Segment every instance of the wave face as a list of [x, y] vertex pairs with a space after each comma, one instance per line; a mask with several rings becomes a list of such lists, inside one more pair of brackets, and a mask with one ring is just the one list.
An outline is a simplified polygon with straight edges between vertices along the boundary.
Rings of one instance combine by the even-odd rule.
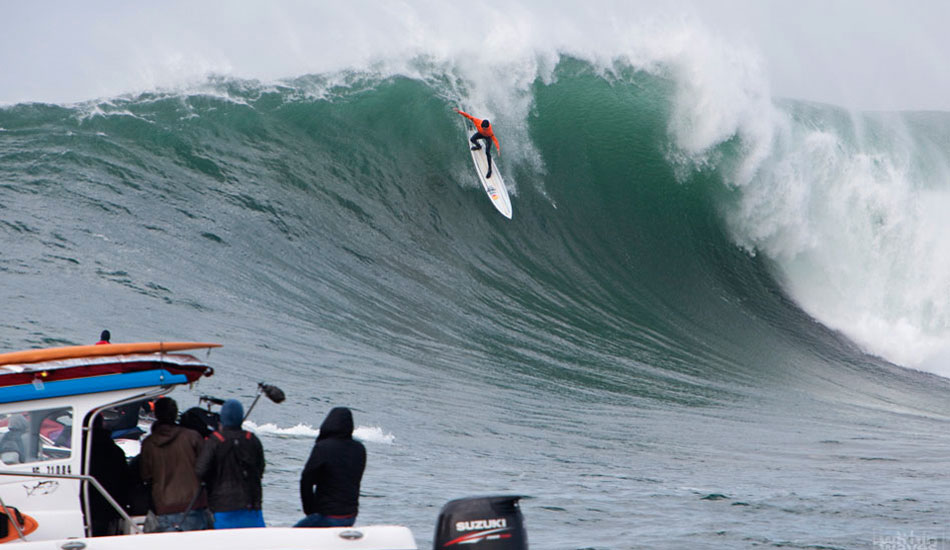
[[[400, 436], [425, 449], [439, 437], [401, 434], [393, 424], [448, 429], [460, 450], [448, 470], [465, 464], [474, 426], [487, 426], [507, 415], [517, 416], [517, 448], [553, 477], [583, 455], [533, 455], [523, 441], [599, 435], [605, 472], [627, 463], [630, 427], [611, 424], [611, 416], [661, 415], [638, 430], [644, 455], [662, 462], [680, 450], [657, 451], [664, 427], [687, 430], [692, 445], [708, 436], [680, 418], [683, 410], [724, 410], [728, 425], [747, 423], [760, 399], [820, 402], [835, 423], [890, 414], [933, 420], [945, 412], [946, 383], [938, 378], [899, 368], [892, 363], [934, 369], [950, 338], [946, 290], [950, 277], [950, 252], [942, 234], [950, 118], [942, 114], [854, 114], [829, 106], [769, 99], [754, 86], [718, 91], [734, 99], [710, 106], [710, 89], [682, 79], [675, 64], [649, 70], [622, 60], [606, 65], [566, 55], [535, 64], [499, 93], [460, 77], [456, 67], [417, 58], [409, 71], [344, 71], [299, 77], [274, 83], [216, 77], [189, 91], [158, 91], [78, 104], [19, 104], [0, 110], [0, 228], [6, 245], [0, 260], [8, 307], [2, 340], [8, 347], [75, 342], [61, 335], [123, 323], [116, 339], [222, 339], [236, 351], [223, 353], [238, 369], [218, 376], [251, 393], [246, 377], [267, 375], [324, 400], [359, 401], [382, 434], [393, 432], [398, 460]], [[465, 146], [469, 130], [451, 109], [458, 105], [492, 119], [501, 143], [500, 167], [513, 195], [514, 220], [499, 216], [478, 186]], [[574, 495], [593, 511], [612, 489], [596, 479]], [[678, 478], [663, 498], [676, 499], [716, 477]], [[765, 515], [795, 504], [750, 490]], [[804, 511], [781, 524], [812, 534], [814, 515]], [[472, 490], [460, 480], [425, 486], [431, 494]], [[558, 525], [563, 508], [538, 510], [540, 525]], [[274, 488], [293, 503], [293, 482], [271, 481]], [[783, 427], [800, 413], [768, 412]], [[606, 527], [623, 527], [620, 510], [603, 520]], [[767, 479], [770, 465], [752, 461], [749, 467]], [[524, 488], [541, 497], [551, 489], [541, 482]], [[283, 441], [272, 442], [279, 458], [292, 453]], [[311, 403], [301, 397], [295, 412], [309, 416]], [[272, 501], [273, 510], [294, 514], [293, 506]], [[555, 529], [552, 544], [573, 538]], [[653, 482], [621, 476], [617, 484]], [[669, 536], [686, 543], [692, 535], [683, 531]], [[293, 468], [277, 466], [280, 475], [295, 476]], [[602, 544], [624, 546], [609, 533]], [[825, 518], [820, 505], [800, 504]], [[418, 511], [409, 494], [401, 505]], [[457, 420], [434, 420], [432, 410]], [[774, 531], [762, 540], [784, 540]]]
[[[549, 9], [545, 4], [484, 2], [476, 26], [467, 7], [418, 0], [388, 7], [358, 1], [338, 6], [294, 4], [222, 10], [175, 1], [161, 7], [114, 5], [113, 26], [81, 7], [65, 6], [45, 19], [20, 6], [8, 14], [23, 21], [9, 39], [31, 44], [42, 31], [49, 35], [29, 56], [8, 56], [0, 101], [80, 101], [99, 93], [113, 98], [134, 89], [147, 91], [110, 103], [84, 105], [82, 119], [114, 115], [125, 106], [150, 121], [151, 112], [138, 104], [163, 98], [216, 97], [248, 105], [257, 116], [246, 116], [280, 134], [283, 124], [272, 101], [280, 102], [285, 117], [297, 99], [341, 100], [399, 77], [422, 83], [440, 109], [461, 104], [505, 123], [506, 163], [524, 181], [555, 204], [552, 159], [542, 155], [537, 131], [555, 117], [570, 117], [577, 105], [543, 107], [544, 94], [565, 102], [565, 73], [588, 73], [592, 82], [572, 86], [585, 109], [620, 109], [629, 124], [651, 123], [657, 129], [650, 153], [685, 185], [714, 173], [709, 196], [732, 241], [750, 253], [762, 255], [784, 291], [814, 319], [853, 340], [867, 352], [898, 364], [940, 373], [950, 352], [950, 313], [945, 290], [950, 282], [950, 251], [943, 238], [947, 164], [945, 114], [861, 114], [799, 102], [774, 103], [766, 58], [746, 44], [729, 42], [706, 25], [713, 20], [728, 29], [762, 15], [758, 7], [684, 2], [665, 7], [642, 1]], [[583, 128], [588, 143], [620, 130], [619, 119], [591, 128], [585, 123], [571, 125], [572, 137]], [[406, 131], [443, 136], [446, 129], [411, 121]], [[197, 104], [176, 116], [199, 116], [208, 127], [216, 121]], [[876, 7], [856, 19], [893, 17], [886, 8]], [[624, 92], [611, 98], [596, 89], [605, 82]], [[247, 40], [248, 30], [272, 38], [257, 45]], [[199, 126], [182, 125], [196, 133], [178, 139], [201, 140]], [[327, 111], [351, 117], [338, 103]], [[374, 128], [364, 128], [359, 140], [377, 134]], [[911, 25], [906, 32], [921, 34], [921, 25]], [[207, 74], [241, 75], [247, 78], [211, 77]], [[136, 45], [124, 50], [113, 47], [117, 42]], [[212, 44], [207, 40], [210, 27], [217, 31]], [[642, 154], [628, 162], [649, 162]], [[894, 37], [905, 31], [894, 24]], [[152, 33], [147, 45], [138, 38]], [[614, 138], [617, 147], [630, 141]]]
[[[7, 153], [6, 205], [40, 194], [71, 209], [84, 202], [107, 223], [114, 218], [142, 216], [141, 227], [164, 237], [198, 235], [194, 254], [240, 249], [254, 258], [261, 248], [310, 261], [289, 261], [279, 274], [262, 259], [258, 279], [295, 277], [295, 291], [318, 300], [350, 301], [377, 296], [379, 280], [367, 279], [371, 287], [312, 294], [314, 280], [340, 280], [357, 271], [384, 272], [386, 264], [412, 266], [386, 277], [407, 292], [392, 288], [394, 325], [407, 323], [401, 299], [432, 312], [453, 301], [461, 276], [476, 295], [501, 299], [473, 313], [488, 320], [530, 296], [556, 319], [572, 319], [580, 312], [604, 325], [593, 332], [614, 341], [659, 331], [675, 341], [705, 336], [756, 324], [745, 321], [722, 327], [721, 316], [778, 311], [774, 324], [786, 328], [817, 321], [857, 343], [864, 351], [901, 365], [937, 370], [950, 338], [950, 319], [944, 290], [950, 283], [950, 251], [943, 239], [942, 207], [950, 195], [941, 184], [949, 162], [942, 148], [950, 122], [943, 114], [854, 114], [828, 106], [790, 102], [726, 116], [697, 111], [707, 98], [667, 77], [621, 67], [611, 74], [580, 60], [565, 58], [543, 79], [505, 101], [494, 117], [504, 137], [502, 167], [519, 205], [517, 222], [507, 227], [492, 219], [460, 221], [482, 208], [457, 142], [469, 130], [449, 111], [470, 91], [434, 66], [424, 79], [351, 72], [300, 78], [274, 87], [251, 81], [211, 80], [198, 93], [153, 93], [69, 106], [26, 104], [5, 109], [0, 120]], [[475, 276], [481, 263], [505, 263], [483, 281]], [[445, 286], [420, 290], [419, 270]], [[703, 322], [688, 312], [703, 311], [717, 322]], [[335, 311], [353, 310], [331, 301]], [[551, 317], [538, 323], [546, 331]], [[454, 234], [452, 247], [442, 240]]]

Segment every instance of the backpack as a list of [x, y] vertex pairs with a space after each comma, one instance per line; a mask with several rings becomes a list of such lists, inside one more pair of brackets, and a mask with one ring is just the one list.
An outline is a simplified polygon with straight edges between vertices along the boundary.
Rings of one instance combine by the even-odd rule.
[[239, 437], [226, 437], [218, 431], [213, 432], [211, 436], [215, 438], [226, 447], [220, 457], [222, 463], [219, 467], [221, 471], [237, 472], [243, 482], [244, 488], [252, 500], [260, 500], [260, 483], [262, 472], [258, 463], [255, 451], [255, 447], [252, 443], [252, 433], [243, 429]]

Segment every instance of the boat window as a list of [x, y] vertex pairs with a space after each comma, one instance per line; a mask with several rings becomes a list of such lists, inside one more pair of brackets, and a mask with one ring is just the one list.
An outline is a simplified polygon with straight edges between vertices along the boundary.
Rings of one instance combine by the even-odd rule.
[[52, 409], [37, 410], [0, 414], [0, 462], [7, 464], [14, 464], [63, 459], [67, 459], [71, 456], [73, 408], [56, 408]]

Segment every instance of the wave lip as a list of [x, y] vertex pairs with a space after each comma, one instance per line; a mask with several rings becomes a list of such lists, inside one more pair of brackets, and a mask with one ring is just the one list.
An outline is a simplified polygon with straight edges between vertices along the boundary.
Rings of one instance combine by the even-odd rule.
[[950, 173], [950, 158], [936, 146], [950, 119], [946, 114], [929, 114], [926, 118], [940, 120], [936, 133], [932, 123], [920, 124], [921, 114], [853, 114], [834, 107], [788, 103], [782, 113], [785, 121], [771, 153], [750, 181], [734, 182], [739, 197], [725, 205], [726, 218], [737, 244], [771, 258], [785, 290], [811, 315], [824, 324], [847, 335], [871, 353], [902, 365], [932, 369], [933, 358], [945, 353], [950, 342], [950, 305], [938, 289], [950, 287], [950, 247], [942, 237], [947, 226], [942, 210], [950, 201], [943, 174]]

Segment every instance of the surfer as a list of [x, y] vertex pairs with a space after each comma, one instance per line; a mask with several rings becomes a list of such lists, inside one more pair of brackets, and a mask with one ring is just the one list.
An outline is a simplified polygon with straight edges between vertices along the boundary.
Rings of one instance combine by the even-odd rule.
[[485, 177], [490, 179], [492, 172], [492, 159], [490, 155], [492, 140], [500, 153], [500, 146], [488, 119], [478, 119], [465, 112], [455, 109], [456, 112], [472, 121], [476, 128], [476, 133], [469, 139], [473, 143], [472, 150], [480, 150], [482, 146], [478, 142], [479, 138], [485, 142], [486, 154], [488, 165], [488, 170]]

